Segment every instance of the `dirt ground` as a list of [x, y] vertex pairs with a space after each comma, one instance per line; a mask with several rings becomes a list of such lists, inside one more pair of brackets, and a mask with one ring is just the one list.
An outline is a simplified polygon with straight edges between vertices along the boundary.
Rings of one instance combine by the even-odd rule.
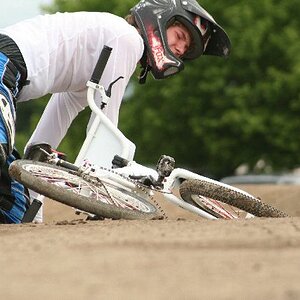
[[226, 299], [281, 299], [300, 300], [300, 186], [287, 185], [283, 186], [249, 185], [242, 188], [290, 214], [291, 218], [277, 219], [254, 219], [230, 221], [211, 221], [202, 219], [166, 203], [161, 203], [169, 218], [165, 220], [137, 221], [114, 221], [110, 220], [86, 222], [74, 214], [72, 209], [49, 200], [45, 204], [45, 224], [13, 225], [0, 225], [1, 246], [0, 251], [0, 299], [44, 299]]

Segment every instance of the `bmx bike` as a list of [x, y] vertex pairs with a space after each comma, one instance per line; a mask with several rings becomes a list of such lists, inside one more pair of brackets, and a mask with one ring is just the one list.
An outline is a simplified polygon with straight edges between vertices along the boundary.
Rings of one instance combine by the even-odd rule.
[[[112, 82], [107, 91], [99, 82], [110, 55], [112, 49], [105, 46], [102, 51], [91, 78], [87, 83], [88, 88], [87, 97], [89, 106], [96, 117], [93, 122], [74, 164], [59, 158], [57, 154], [49, 152], [42, 147], [38, 148], [46, 158], [44, 162], [23, 159], [14, 161], [9, 168], [10, 176], [28, 188], [40, 194], [93, 216], [104, 218], [121, 219], [144, 219], [167, 218], [167, 214], [163, 210], [156, 197], [159, 197], [180, 207], [207, 219], [232, 219], [254, 217], [286, 217], [286, 214], [244, 191], [237, 188], [181, 168], [175, 168], [175, 162], [173, 158], [165, 155], [161, 156], [154, 171], [157, 176], [149, 176], [126, 174], [123, 170], [135, 168], [148, 171], [150, 169], [136, 163], [133, 159], [136, 146], [119, 131], [104, 114], [103, 109], [109, 100], [113, 84], [118, 81], [121, 77]], [[95, 102], [95, 92], [100, 94], [101, 104], [99, 108]]]

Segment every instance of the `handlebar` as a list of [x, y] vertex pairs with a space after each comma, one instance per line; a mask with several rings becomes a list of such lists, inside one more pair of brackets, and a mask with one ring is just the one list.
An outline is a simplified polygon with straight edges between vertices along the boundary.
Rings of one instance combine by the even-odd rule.
[[103, 86], [99, 84], [101, 78], [110, 56], [112, 51], [112, 48], [108, 46], [104, 45], [104, 46], [101, 52], [96, 65], [92, 74], [91, 78], [87, 83], [88, 88], [89, 86], [87, 97], [88, 102], [90, 107], [94, 113], [99, 114], [99, 109], [95, 103], [94, 100], [94, 94], [95, 90], [99, 90], [101, 95], [102, 95], [102, 101], [100, 107], [101, 111], [107, 104], [107, 100], [111, 97], [112, 86], [119, 80], [124, 78], [123, 76], [119, 76], [117, 79], [110, 83], [107, 90], [105, 90]]
[[102, 50], [92, 75], [90, 81], [96, 84], [98, 84], [100, 80], [106, 65], [111, 53], [112, 49], [112, 48], [105, 45]]

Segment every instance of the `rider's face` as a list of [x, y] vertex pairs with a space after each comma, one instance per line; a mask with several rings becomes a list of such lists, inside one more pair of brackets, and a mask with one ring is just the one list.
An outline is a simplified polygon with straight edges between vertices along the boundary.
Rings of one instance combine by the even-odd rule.
[[172, 25], [167, 29], [167, 38], [169, 47], [173, 54], [177, 57], [181, 57], [186, 53], [189, 48], [191, 44], [191, 37], [186, 27], [179, 23], [176, 23]]

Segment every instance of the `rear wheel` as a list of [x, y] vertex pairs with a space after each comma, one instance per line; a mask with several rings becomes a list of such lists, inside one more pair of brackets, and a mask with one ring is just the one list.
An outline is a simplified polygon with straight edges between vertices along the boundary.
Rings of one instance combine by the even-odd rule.
[[68, 169], [45, 163], [27, 160], [17, 160], [12, 163], [9, 170], [11, 177], [23, 184], [28, 188], [47, 197], [67, 205], [92, 214], [106, 218], [121, 219], [149, 219], [158, 217], [158, 212], [155, 206], [150, 203], [147, 193], [137, 193], [136, 191], [106, 178], [97, 178], [89, 176], [81, 177], [75, 172]]
[[[234, 218], [249, 217], [249, 214], [259, 217], [287, 217], [288, 215], [275, 208], [270, 205], [264, 203], [257, 198], [243, 191], [236, 188], [213, 180], [191, 179], [183, 182], [180, 186], [180, 194], [183, 200], [200, 208], [205, 210], [218, 218]], [[223, 202], [226, 206], [222, 206]]]

